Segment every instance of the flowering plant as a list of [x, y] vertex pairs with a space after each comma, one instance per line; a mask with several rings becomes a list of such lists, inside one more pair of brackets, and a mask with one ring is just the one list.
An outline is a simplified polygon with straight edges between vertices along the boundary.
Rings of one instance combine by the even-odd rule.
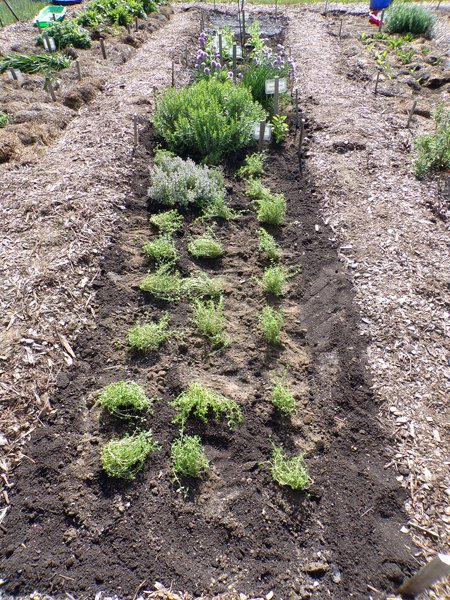
[[[208, 35], [203, 30], [198, 39], [199, 47], [196, 54], [194, 67], [197, 79], [209, 79], [213, 77], [217, 78], [222, 81], [234, 78], [229, 61], [232, 55], [233, 39], [232, 31], [228, 28], [222, 30], [218, 30], [217, 34], [213, 37]], [[219, 39], [220, 33], [222, 36], [222, 57], [220, 56]]]

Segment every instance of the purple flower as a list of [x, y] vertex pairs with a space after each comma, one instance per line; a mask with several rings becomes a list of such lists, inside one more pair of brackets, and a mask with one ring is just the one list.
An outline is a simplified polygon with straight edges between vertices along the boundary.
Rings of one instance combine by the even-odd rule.
[[211, 66], [213, 69], [216, 68], [219, 63], [218, 63], [214, 60], [211, 61]]
[[194, 66], [194, 69], [198, 70], [199, 68], [199, 66], [197, 62]]
[[206, 67], [205, 66], [204, 72], [205, 74], [209, 74], [210, 72], [210, 68]]
[[233, 77], [233, 73], [234, 72], [230, 71], [227, 73], [227, 77], [230, 79], [234, 78]]

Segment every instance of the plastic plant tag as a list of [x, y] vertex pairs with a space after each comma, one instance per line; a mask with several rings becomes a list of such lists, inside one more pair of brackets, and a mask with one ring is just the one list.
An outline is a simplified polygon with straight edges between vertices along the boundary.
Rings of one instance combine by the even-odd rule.
[[[272, 129], [271, 125], [270, 125], [266, 123], [263, 140], [266, 141], [270, 141], [271, 139]], [[260, 134], [260, 124], [258, 123], [254, 125], [253, 132], [253, 139], [255, 140], [259, 140]]]
[[50, 37], [44, 36], [43, 40], [45, 52], [51, 52], [51, 53], [56, 51], [56, 44], [54, 38]]
[[17, 81], [20, 86], [25, 80], [23, 73], [18, 69], [9, 68], [8, 71], [8, 78], [12, 81]]
[[[272, 80], [266, 80], [265, 85], [265, 92], [268, 96], [275, 93], [275, 79], [270, 79]], [[287, 77], [283, 77], [279, 79], [279, 94], [287, 92]]]

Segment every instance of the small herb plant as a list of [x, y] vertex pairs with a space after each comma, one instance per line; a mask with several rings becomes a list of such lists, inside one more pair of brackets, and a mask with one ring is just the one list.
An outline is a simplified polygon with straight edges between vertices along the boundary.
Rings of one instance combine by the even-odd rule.
[[289, 390], [285, 377], [271, 380], [273, 386], [271, 399], [273, 405], [278, 412], [284, 416], [288, 416], [294, 413], [296, 408], [296, 401], [294, 396]]
[[[71, 20], [65, 20], [62, 22], [57, 22], [51, 23], [46, 27], [45, 32], [49, 37], [54, 39], [56, 47], [61, 50], [69, 46], [82, 49], [91, 48], [91, 39], [89, 31], [81, 26], [73, 19]], [[44, 46], [43, 35], [38, 35], [36, 41], [38, 45]]]
[[272, 450], [270, 466], [272, 477], [280, 486], [288, 486], [295, 490], [305, 491], [311, 485], [312, 481], [307, 468], [304, 462], [304, 454], [300, 454], [295, 456], [289, 457], [285, 454], [282, 448], [274, 445]]
[[282, 252], [275, 239], [272, 235], [267, 232], [264, 228], [260, 228], [258, 233], [259, 241], [259, 251], [266, 256], [269, 260], [273, 261], [280, 260]]
[[285, 140], [287, 134], [289, 130], [288, 124], [286, 122], [287, 117], [284, 115], [274, 115], [272, 118], [272, 130], [276, 143], [280, 143]]
[[278, 193], [274, 194], [257, 179], [253, 179], [248, 182], [246, 193], [256, 201], [257, 214], [257, 218], [260, 223], [264, 223], [272, 225], [281, 225], [285, 222], [286, 208], [286, 200], [283, 194]]
[[259, 321], [264, 338], [270, 345], [279, 345], [281, 342], [281, 333], [284, 323], [284, 317], [283, 312], [268, 305], [266, 305], [259, 316]]
[[174, 234], [177, 230], [181, 228], [184, 222], [183, 216], [179, 214], [178, 210], [173, 209], [164, 212], [152, 215], [149, 220], [151, 224], [157, 228], [162, 236], [170, 236]]
[[158, 267], [158, 269], [153, 273], [148, 274], [139, 286], [141, 290], [150, 294], [154, 297], [161, 300], [172, 301], [176, 300], [182, 292], [183, 281], [178, 271], [173, 272], [170, 265], [165, 264]]
[[173, 422], [179, 424], [183, 430], [189, 417], [194, 417], [198, 419], [203, 423], [207, 423], [211, 417], [217, 420], [226, 420], [228, 427], [231, 428], [242, 421], [242, 416], [241, 409], [235, 401], [227, 398], [217, 392], [210, 389], [198, 382], [193, 382], [186, 391], [183, 392], [170, 404], [177, 412]]
[[158, 263], [173, 263], [179, 260], [174, 241], [169, 237], [164, 234], [153, 240], [145, 243], [142, 249], [148, 258]]
[[241, 179], [250, 179], [261, 178], [264, 173], [264, 163], [267, 157], [267, 152], [261, 152], [259, 153], [254, 153], [245, 157], [244, 161], [244, 165], [236, 172], [237, 176]]
[[288, 277], [292, 276], [285, 267], [278, 265], [271, 265], [264, 270], [263, 277], [259, 283], [263, 289], [264, 293], [279, 297], [285, 294], [285, 287]]
[[197, 478], [204, 474], [209, 469], [209, 463], [206, 456], [199, 436], [195, 436], [181, 435], [181, 437], [173, 441], [171, 448], [171, 460], [172, 470], [176, 479], [180, 476], [189, 476]]
[[12, 117], [13, 116], [8, 113], [2, 112], [0, 110], [0, 128], [5, 127], [10, 121]]
[[134, 479], [137, 473], [143, 468], [146, 458], [153, 452], [159, 449], [159, 445], [154, 441], [151, 431], [146, 432], [141, 432], [126, 436], [120, 439], [114, 439], [105, 444], [101, 453], [101, 463], [104, 470], [108, 476], [130, 480]]
[[158, 321], [154, 322], [139, 323], [130, 328], [128, 332], [128, 344], [131, 350], [141, 352], [157, 351], [164, 342], [175, 334], [169, 328], [169, 316], [166, 312]]
[[435, 17], [429, 11], [422, 7], [404, 3], [396, 2], [391, 5], [387, 12], [386, 27], [389, 33], [409, 33], [417, 35], [423, 35], [427, 37], [431, 37], [431, 33], [435, 22]]
[[144, 389], [136, 383], [123, 381], [119, 381], [108, 385], [101, 392], [97, 403], [103, 408], [111, 414], [120, 418], [130, 418], [136, 415], [137, 412], [147, 411], [151, 408], [152, 404], [151, 400], [147, 397]]
[[218, 346], [223, 347], [229, 344], [229, 339], [224, 331], [225, 317], [223, 311], [223, 297], [221, 297], [216, 304], [213, 299], [204, 301], [200, 300], [194, 300], [194, 311], [193, 316], [194, 322], [200, 333], [206, 336], [214, 346]]
[[72, 61], [69, 57], [59, 53], [48, 53], [27, 55], [11, 53], [13, 54], [5, 54], [0, 57], [0, 73], [4, 72], [9, 68], [19, 69], [24, 73], [42, 73], [46, 75], [50, 75], [54, 73], [70, 66]]
[[185, 160], [159, 148], [155, 154], [154, 166], [151, 173], [151, 182], [148, 191], [148, 197], [158, 203], [169, 206], [178, 206], [186, 208], [196, 205], [204, 208], [219, 196], [224, 197], [225, 187], [223, 175], [219, 170], [200, 165], [189, 159]]
[[217, 258], [223, 255], [223, 249], [221, 244], [214, 235], [212, 230], [210, 228], [202, 235], [191, 240], [188, 245], [188, 250], [190, 254], [196, 258]]
[[184, 285], [185, 291], [194, 297], [203, 297], [207, 296], [212, 297], [216, 297], [221, 296], [224, 290], [224, 283], [222, 279], [218, 277], [211, 277], [203, 271], [195, 271], [190, 276], [184, 280]]
[[233, 220], [239, 217], [240, 213], [231, 208], [227, 203], [223, 195], [219, 194], [213, 198], [211, 202], [205, 203], [202, 209], [202, 213], [200, 220], [214, 219]]
[[450, 111], [446, 111], [443, 103], [438, 105], [433, 114], [433, 118], [436, 124], [436, 132], [420, 136], [415, 139], [415, 144], [418, 150], [418, 155], [414, 164], [414, 168], [416, 176], [421, 179], [433, 171], [446, 170], [450, 169]]

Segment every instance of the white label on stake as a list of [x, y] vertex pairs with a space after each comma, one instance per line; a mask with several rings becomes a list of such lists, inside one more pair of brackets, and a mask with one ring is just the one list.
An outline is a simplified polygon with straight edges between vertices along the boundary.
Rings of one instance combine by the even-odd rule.
[[[269, 141], [271, 140], [272, 126], [266, 123], [263, 140], [265, 141]], [[259, 140], [260, 134], [260, 125], [259, 123], [254, 125], [253, 134], [253, 139], [255, 140]]]
[[44, 47], [47, 52], [55, 52], [56, 50], [56, 44], [54, 38], [50, 37], [44, 37]]
[[[265, 91], [266, 95], [270, 95], [275, 93], [275, 79], [270, 79], [272, 80], [266, 80], [265, 85]], [[287, 78], [285, 77], [281, 77], [283, 78], [279, 78], [279, 86], [278, 90], [280, 94], [283, 93], [287, 92]]]
[[20, 86], [25, 80], [23, 73], [18, 69], [9, 68], [7, 74], [9, 79], [13, 81], [17, 81]]

